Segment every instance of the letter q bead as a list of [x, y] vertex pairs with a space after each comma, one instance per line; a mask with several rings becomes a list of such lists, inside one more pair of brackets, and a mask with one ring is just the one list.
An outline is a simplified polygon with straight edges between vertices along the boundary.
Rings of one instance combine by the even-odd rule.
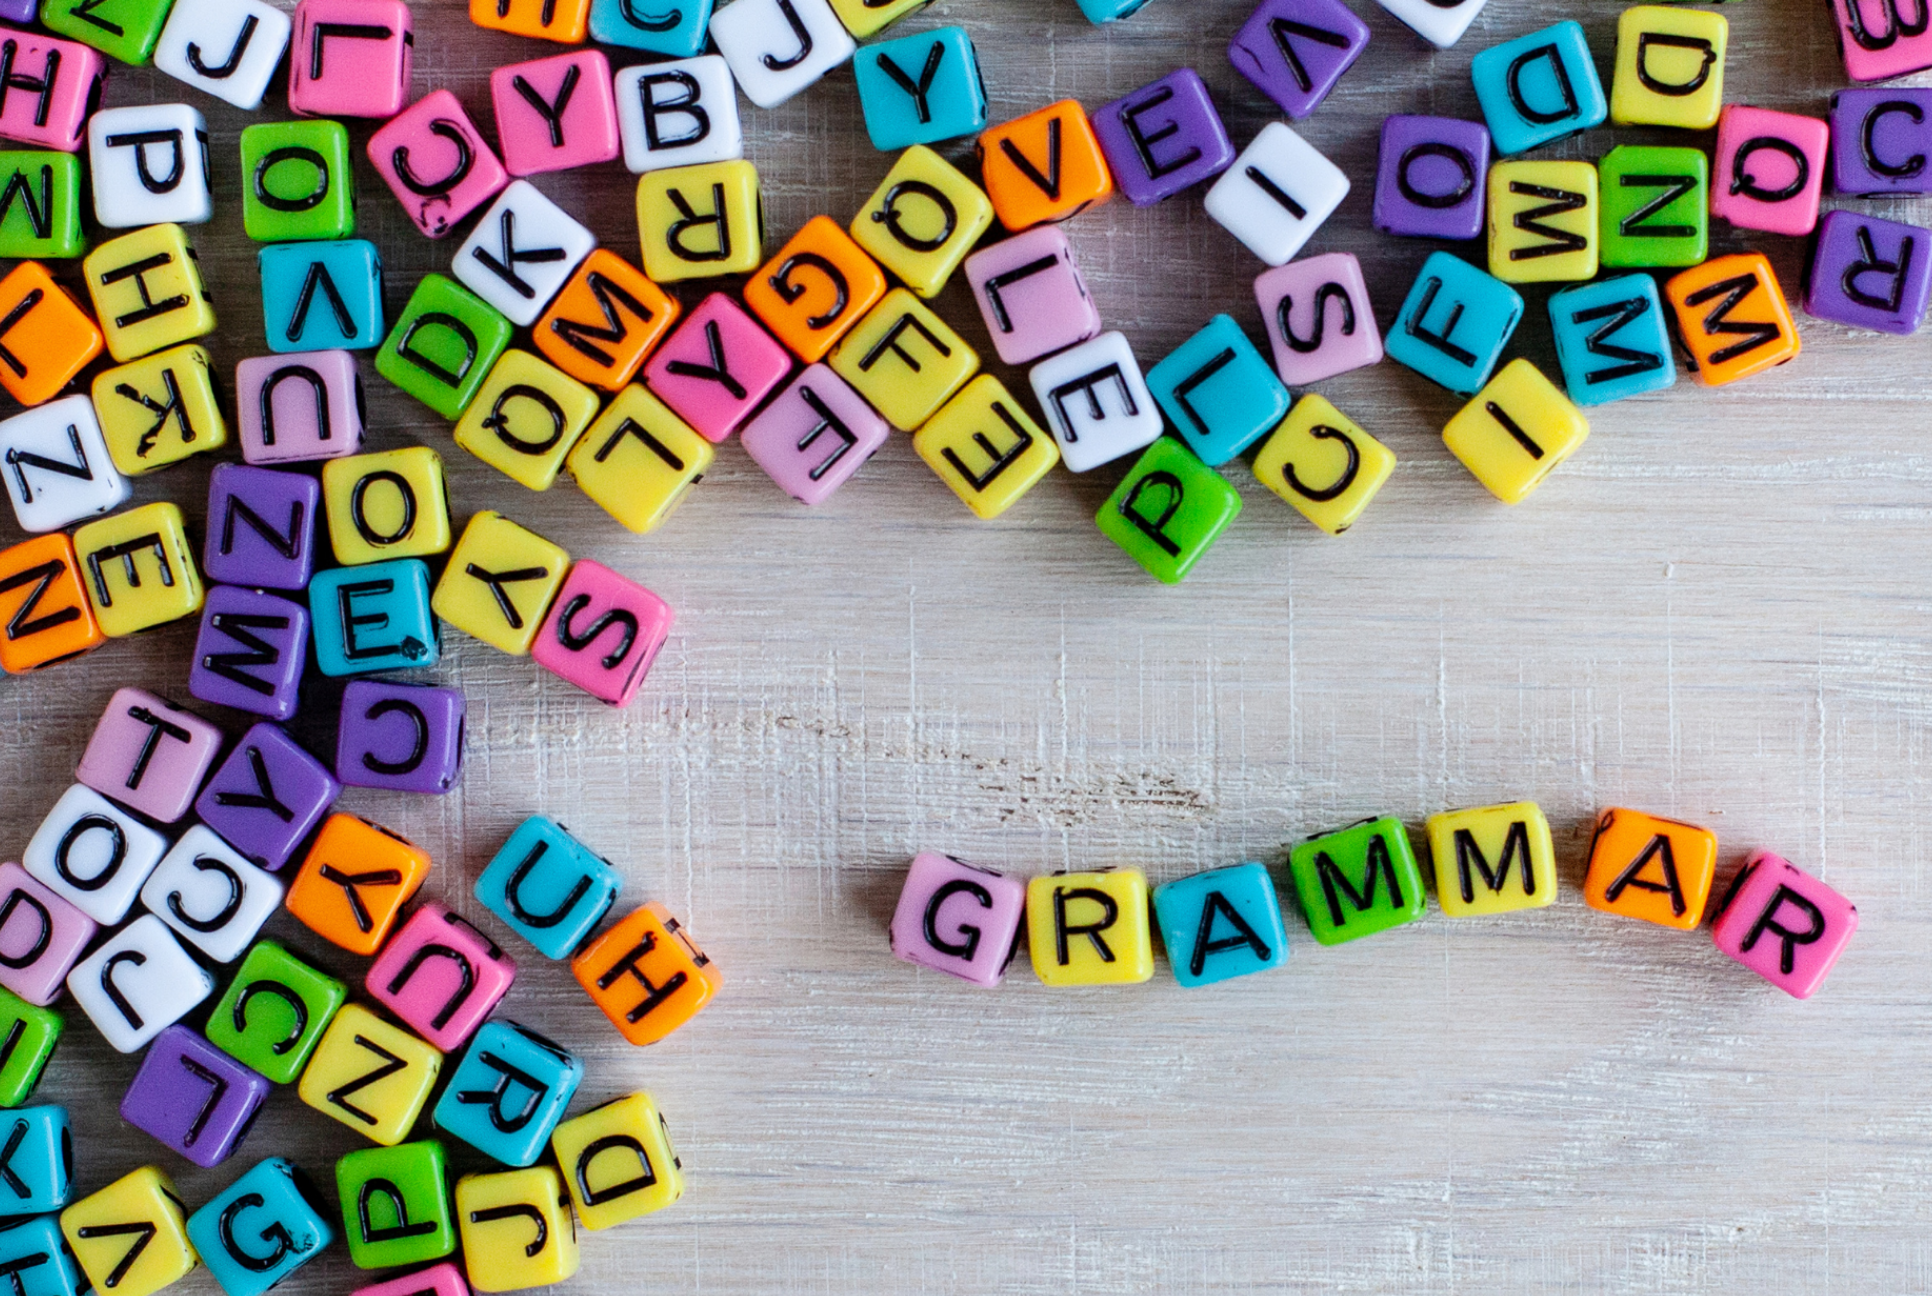
[[888, 932], [893, 955], [906, 962], [940, 971], [982, 987], [998, 986], [1013, 955], [1025, 908], [1026, 885], [1020, 880], [934, 852], [922, 852], [913, 859]]

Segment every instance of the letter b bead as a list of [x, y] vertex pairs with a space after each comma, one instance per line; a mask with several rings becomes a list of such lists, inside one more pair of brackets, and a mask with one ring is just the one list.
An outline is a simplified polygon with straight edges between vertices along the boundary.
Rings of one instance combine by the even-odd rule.
[[1010, 961], [1024, 913], [1026, 889], [1023, 881], [934, 852], [922, 852], [913, 859], [888, 934], [893, 955], [907, 962], [937, 970], [984, 987], [998, 986]]
[[1712, 937], [1719, 950], [1794, 997], [1807, 998], [1816, 991], [1844, 951], [1858, 925], [1858, 909], [1834, 889], [1773, 853], [1760, 850], [1750, 855], [1720, 906], [1712, 927]]

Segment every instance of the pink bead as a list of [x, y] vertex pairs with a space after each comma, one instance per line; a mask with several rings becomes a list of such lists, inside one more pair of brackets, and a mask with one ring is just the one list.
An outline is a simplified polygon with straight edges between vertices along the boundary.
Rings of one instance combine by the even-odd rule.
[[490, 86], [505, 165], [511, 175], [524, 176], [612, 160], [619, 155], [621, 144], [611, 68], [603, 52], [589, 49], [501, 67], [491, 73]]
[[513, 960], [466, 921], [439, 904], [430, 903], [417, 910], [390, 939], [368, 971], [364, 987], [372, 997], [423, 1038], [442, 1051], [452, 1052], [465, 1042], [509, 990], [517, 971]]
[[1002, 362], [1013, 365], [1025, 364], [1098, 335], [1101, 329], [1100, 317], [1079, 270], [1062, 225], [1050, 224], [1019, 234], [971, 255], [963, 264], [968, 283]]
[[121, 688], [113, 694], [76, 768], [76, 780], [126, 807], [167, 824], [185, 816], [220, 752], [223, 736], [218, 726], [137, 688]]
[[1329, 253], [1290, 262], [1262, 273], [1255, 281], [1256, 298], [1270, 339], [1275, 366], [1284, 383], [1294, 388], [1380, 362], [1385, 352], [1358, 260], [1350, 253]]
[[451, 92], [440, 88], [422, 98], [377, 130], [366, 145], [368, 157], [417, 227], [430, 238], [441, 238], [458, 221], [494, 196], [510, 182], [507, 171]]
[[532, 648], [532, 657], [539, 665], [603, 701], [619, 707], [630, 704], [675, 620], [671, 607], [652, 592], [594, 561], [581, 559], [573, 565], [544, 622]]
[[749, 456], [787, 493], [807, 506], [821, 503], [849, 479], [890, 436], [890, 425], [834, 371], [820, 362], [806, 369], [744, 428], [739, 439]]
[[470, 1296], [470, 1291], [457, 1265], [449, 1262], [441, 1262], [430, 1267], [355, 1289], [349, 1296]]
[[1711, 213], [1738, 227], [1794, 236], [1808, 235], [1817, 225], [1829, 138], [1829, 124], [1821, 119], [1735, 104], [1722, 109], [1717, 132], [1711, 181]]
[[296, 5], [290, 56], [289, 108], [300, 115], [387, 118], [396, 115], [409, 102], [414, 38], [410, 10], [402, 0], [302, 0]]
[[330, 350], [256, 357], [239, 362], [235, 373], [240, 447], [244, 460], [253, 465], [330, 459], [355, 454], [361, 449], [363, 397], [355, 359], [348, 351]]
[[102, 54], [85, 45], [33, 32], [0, 28], [0, 60], [5, 60], [8, 73], [7, 91], [0, 107], [0, 137], [67, 152], [77, 152], [85, 138], [87, 117], [100, 101], [107, 68]]
[[[1855, 82], [1871, 82], [1897, 77], [1932, 67], [1932, 31], [1921, 17], [1908, 32], [1904, 24], [1925, 11], [1901, 0], [1830, 0], [1847, 75]], [[1863, 48], [1859, 42], [1860, 35], [1875, 48]]]
[[1796, 998], [1807, 998], [1817, 990], [1857, 929], [1857, 908], [1832, 888], [1770, 852], [1757, 851], [1748, 858], [1712, 925], [1712, 937], [1719, 950]]
[[647, 386], [691, 427], [713, 443], [721, 442], [789, 375], [791, 354], [725, 293], [713, 293], [691, 311], [653, 355], [642, 372]]
[[899, 959], [950, 974], [986, 988], [998, 985], [1011, 958], [1025, 906], [1025, 882], [936, 853], [922, 852], [913, 859], [889, 930], [891, 950]]
[[19, 862], [0, 863], [0, 985], [28, 1002], [45, 1007], [59, 997], [66, 977], [99, 929], [92, 919], [32, 877]]

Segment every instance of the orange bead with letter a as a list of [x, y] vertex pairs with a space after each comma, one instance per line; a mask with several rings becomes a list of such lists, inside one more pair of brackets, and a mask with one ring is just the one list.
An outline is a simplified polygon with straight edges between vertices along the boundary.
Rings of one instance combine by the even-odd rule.
[[104, 349], [103, 335], [85, 309], [36, 262], [22, 262], [0, 282], [0, 386], [25, 406], [37, 405], [53, 398]]
[[351, 814], [334, 813], [325, 822], [288, 891], [284, 906], [309, 928], [332, 943], [355, 954], [372, 955], [385, 943], [402, 909], [428, 875], [431, 862], [425, 851], [387, 829]]
[[1715, 873], [1717, 846], [1715, 834], [1703, 827], [1627, 809], [1604, 809], [1598, 820], [1584, 886], [1585, 903], [1600, 910], [1683, 930], [1694, 930], [1701, 922]]
[[23, 673], [84, 653], [106, 642], [85, 593], [75, 548], [66, 533], [59, 532], [38, 536], [0, 552], [0, 669], [13, 674]]
[[592, 999], [630, 1043], [644, 1045], [660, 1041], [694, 1017], [716, 994], [723, 981], [714, 963], [696, 946], [680, 922], [662, 905], [653, 901], [627, 915], [574, 959], [570, 969]]
[[1089, 119], [1079, 102], [1068, 98], [982, 132], [978, 144], [984, 188], [1003, 227], [1014, 233], [1046, 222], [1066, 220], [1088, 207], [1106, 202], [1114, 192], [1114, 182]]
[[819, 361], [886, 292], [885, 275], [875, 261], [835, 222], [823, 215], [810, 219], [777, 254], [752, 274], [742, 290], [745, 304], [787, 348], [807, 364]]
[[1719, 256], [1675, 275], [1664, 284], [1665, 295], [1673, 309], [1684, 343], [1692, 358], [1699, 383], [1717, 387], [1757, 374], [1797, 357], [1802, 345], [1786, 299], [1768, 259], [1759, 252]]
[[681, 313], [681, 305], [641, 271], [607, 248], [592, 251], [534, 327], [533, 339], [538, 350], [558, 368], [579, 381], [614, 392], [627, 385], [659, 342], [665, 337]]

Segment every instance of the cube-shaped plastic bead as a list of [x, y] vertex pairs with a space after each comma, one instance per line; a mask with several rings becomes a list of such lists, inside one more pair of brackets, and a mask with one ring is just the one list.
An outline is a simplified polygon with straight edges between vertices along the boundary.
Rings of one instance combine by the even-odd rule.
[[1270, 266], [1279, 266], [1293, 257], [1339, 205], [1351, 187], [1345, 173], [1284, 123], [1268, 123], [1208, 190], [1203, 204], [1208, 214]]
[[118, 924], [127, 916], [143, 883], [168, 849], [167, 838], [91, 788], [76, 783], [65, 791], [34, 832], [22, 853], [21, 863], [31, 876], [103, 927]]
[[54, 1104], [18, 1108], [0, 1120], [0, 1130], [4, 1130], [7, 1174], [3, 1177], [6, 1193], [0, 1200], [10, 1215], [30, 1215], [56, 1211], [67, 1205], [72, 1192], [73, 1152], [71, 1128], [67, 1109]]
[[857, 39], [862, 40], [905, 17], [926, 7], [932, 0], [831, 0], [832, 7], [848, 31]]
[[1001, 360], [1010, 365], [1025, 364], [1099, 334], [1100, 316], [1078, 267], [1064, 229], [1050, 224], [1001, 241], [969, 257], [964, 264], [967, 282]]
[[1447, 917], [1482, 916], [1549, 905], [1555, 898], [1557, 883], [1550, 830], [1540, 807], [1531, 801], [1443, 812], [1429, 817], [1425, 825], [1438, 901]]
[[1253, 862], [1215, 869], [1154, 887], [1151, 902], [1173, 973], [1182, 986], [1197, 987], [1283, 966], [1288, 958], [1287, 940], [1275, 889], [1264, 864]]
[[469, 15], [473, 24], [486, 29], [499, 30], [526, 37], [551, 40], [566, 44], [574, 44], [584, 41], [587, 31], [590, 0], [564, 0], [560, 3], [546, 3], [542, 0], [470, 0]]
[[1600, 260], [1603, 267], [1654, 267], [1695, 265], [1706, 257], [1708, 242], [1708, 160], [1701, 148], [1619, 145], [1599, 160]]
[[1722, 105], [1729, 22], [1719, 13], [1664, 5], [1638, 4], [1623, 10], [1619, 18], [1610, 107], [1611, 120], [1618, 125], [1648, 125], [1700, 130], [1716, 125]]
[[252, 862], [271, 871], [280, 870], [323, 817], [340, 793], [340, 787], [324, 766], [272, 722], [260, 722], [250, 729], [216, 769], [195, 802], [198, 817]]
[[1848, 325], [1899, 334], [1915, 333], [1925, 315], [1932, 284], [1932, 231], [1918, 226], [1866, 216], [1847, 210], [1829, 212], [1820, 224], [1807, 269], [1804, 306], [1809, 314]]
[[92, 47], [121, 62], [138, 68], [149, 63], [171, 6], [164, 0], [65, 0], [40, 0], [38, 21], [52, 32]]
[[31, 1004], [7, 990], [0, 989], [0, 1035], [13, 1043], [0, 1054], [0, 1108], [16, 1108], [31, 1095], [64, 1030], [64, 1016], [53, 1009]]
[[717, 9], [709, 21], [709, 34], [748, 99], [761, 108], [774, 108], [810, 86], [854, 54], [855, 43], [826, 0], [735, 0]]
[[[0, 863], [0, 986], [25, 1003], [43, 1008], [53, 1002], [60, 993], [66, 976], [99, 929], [94, 920], [27, 873], [19, 863]], [[24, 1038], [28, 1028], [0, 1013], [0, 1029], [11, 1034], [17, 1027]], [[4, 1087], [6, 1063], [0, 1056], [0, 1088]]]
[[33, 405], [52, 399], [101, 352], [104, 342], [101, 331], [76, 299], [53, 280], [44, 267], [33, 261], [16, 266], [0, 283], [0, 356], [12, 361], [0, 364], [0, 386], [22, 404]]
[[453, 1262], [444, 1262], [355, 1289], [350, 1296], [470, 1296], [470, 1290], [461, 1269]]
[[294, 716], [310, 636], [307, 608], [281, 595], [237, 586], [216, 585], [210, 589], [204, 603], [188, 681], [189, 693], [199, 699], [283, 721]]
[[1817, 990], [1848, 944], [1858, 925], [1857, 908], [1836, 890], [1776, 855], [1762, 849], [1751, 854], [1719, 906], [1712, 924], [1713, 941], [1721, 951], [1795, 998], [1808, 998]]
[[792, 366], [790, 354], [726, 293], [714, 292], [692, 309], [645, 363], [642, 376], [654, 395], [710, 442], [721, 442], [784, 381]]
[[12, 675], [28, 672], [84, 653], [107, 642], [84, 591], [82, 572], [70, 539], [62, 532], [36, 537], [0, 552], [0, 667]]
[[198, 223], [210, 220], [212, 209], [205, 120], [197, 110], [187, 104], [152, 104], [101, 110], [88, 119], [88, 152], [94, 211], [98, 224], [111, 229], [128, 229], [161, 222]]
[[112, 695], [76, 769], [77, 780], [142, 814], [167, 824], [184, 817], [223, 745], [223, 734], [216, 726], [149, 693], [135, 688], [120, 688]]
[[1155, 204], [1227, 169], [1235, 161], [1235, 151], [1204, 82], [1192, 68], [1183, 67], [1093, 112], [1093, 127], [1119, 191], [1135, 206]]
[[418, 230], [430, 238], [441, 238], [459, 221], [500, 192], [509, 182], [509, 173], [453, 93], [437, 88], [376, 130], [366, 145], [366, 154]]
[[116, 361], [125, 362], [213, 332], [217, 321], [191, 249], [179, 225], [163, 224], [139, 229], [99, 245], [83, 260], [83, 272], [108, 351]]
[[431, 1045], [356, 1003], [341, 1008], [329, 1023], [301, 1075], [296, 1091], [301, 1101], [383, 1146], [392, 1146], [404, 1140], [427, 1102], [442, 1067], [442, 1054]]
[[364, 395], [355, 357], [343, 349], [318, 352], [247, 358], [236, 365], [236, 383], [239, 442], [244, 460], [250, 464], [275, 464], [323, 460], [358, 453], [364, 426]]
[[117, 1296], [148, 1296], [182, 1279], [198, 1265], [198, 1256], [186, 1233], [185, 1211], [169, 1177], [152, 1164], [135, 1170], [64, 1210], [58, 1220], [69, 1249], [96, 1292], [112, 1291]]
[[1359, 262], [1352, 253], [1326, 253], [1265, 271], [1255, 281], [1255, 296], [1269, 336], [1275, 369], [1282, 382], [1292, 386], [1306, 385], [1381, 361], [1384, 348]]
[[17, 1275], [20, 1281], [17, 1290], [24, 1296], [82, 1296], [92, 1288], [62, 1236], [56, 1215], [8, 1221], [0, 1226], [0, 1270]]
[[210, 1014], [205, 1028], [208, 1040], [230, 1056], [277, 1084], [289, 1084], [299, 1076], [335, 1014], [347, 1000], [347, 986], [295, 957], [275, 941], [261, 940], [249, 950], [233, 980]]
[[530, 816], [514, 831], [478, 877], [473, 889], [477, 899], [547, 958], [555, 960], [571, 958], [600, 923], [618, 896], [622, 882], [616, 870], [569, 835], [561, 825], [541, 816]]
[[838, 374], [824, 364], [812, 364], [803, 371], [741, 430], [740, 441], [749, 456], [791, 497], [808, 506], [822, 503], [860, 468], [887, 440], [892, 428]]
[[409, 102], [414, 42], [411, 14], [404, 0], [302, 0], [296, 5], [289, 63], [288, 104], [301, 116], [390, 118]]
[[1148, 0], [1076, 0], [1082, 13], [1095, 25], [1104, 25], [1130, 16], [1141, 8]]
[[644, 269], [653, 280], [663, 283], [748, 273], [758, 266], [763, 257], [763, 219], [758, 174], [752, 163], [740, 159], [651, 171], [640, 176], [636, 192], [636, 209]]
[[429, 274], [420, 279], [402, 314], [395, 321], [375, 361], [380, 375], [449, 420], [460, 416], [509, 342], [513, 331], [509, 320], [477, 295], [443, 275]]
[[714, 457], [712, 445], [640, 384], [631, 384], [617, 394], [568, 457], [565, 464], [580, 489], [621, 524], [633, 532], [648, 533], [661, 525], [708, 469]]
[[[452, 272], [460, 282], [502, 317], [522, 327], [533, 324], [596, 245], [595, 236], [527, 181], [515, 180], [502, 192], [455, 253]], [[482, 339], [487, 327], [449, 304], [434, 308], [454, 316]], [[435, 276], [427, 276], [417, 290], [419, 296]], [[455, 370], [455, 364], [443, 364], [445, 370]]]
[[[611, 68], [602, 51], [586, 49], [496, 68], [490, 75], [490, 88], [504, 165], [510, 176], [526, 176], [614, 160], [621, 147]], [[554, 8], [565, 12], [572, 6], [567, 0]], [[478, 3], [489, 4], [491, 0], [472, 0], [473, 10]]]
[[190, 945], [215, 962], [228, 963], [240, 958], [264, 924], [283, 903], [284, 885], [226, 843], [204, 824], [191, 825], [151, 874], [140, 892], [142, 903]]
[[1640, 919], [1671, 928], [1694, 930], [1701, 922], [1716, 868], [1717, 842], [1715, 833], [1696, 825], [1626, 809], [1605, 809], [1598, 817], [1583, 888], [1585, 903], [1602, 911]]
[[716, 966], [696, 945], [686, 930], [664, 905], [651, 902], [623, 917], [571, 961], [571, 972], [624, 1038], [635, 1045], [656, 1043], [692, 1019], [717, 993], [723, 980]]
[[386, 945], [366, 976], [365, 987], [370, 996], [437, 1048], [449, 1053], [464, 1044], [507, 992], [516, 975], [515, 962], [470, 923], [440, 905], [432, 903], [419, 908]]
[[1849, 79], [1860, 82], [1886, 80], [1932, 67], [1932, 38], [1923, 12], [1900, 6], [1897, 0], [1880, 0], [1876, 7], [1865, 0], [1832, 0], [1831, 7], [1838, 41]]
[[1843, 89], [1832, 95], [1830, 116], [1832, 183], [1837, 193], [1856, 196], [1932, 193], [1932, 169], [1926, 162], [1932, 151], [1932, 88]]
[[179, 1020], [214, 991], [214, 979], [200, 966], [159, 919], [145, 913], [121, 929], [74, 967], [67, 978], [68, 991], [110, 1045], [120, 1053], [135, 1053], [168, 1026]]
[[1519, 503], [1539, 487], [1550, 472], [1580, 447], [1589, 434], [1589, 423], [1575, 405], [1528, 360], [1520, 358], [1510, 362], [1444, 425], [1443, 443], [1486, 488], [1505, 504]]
[[1290, 395], [1240, 326], [1228, 315], [1220, 314], [1150, 369], [1145, 377], [1149, 389], [1183, 440], [1206, 465], [1215, 466], [1234, 458], [1269, 432], [1289, 411]]
[[665, 1121], [648, 1092], [637, 1091], [559, 1124], [550, 1141], [582, 1227], [596, 1231], [634, 1220], [677, 1202], [684, 1191], [680, 1162], [672, 1146]]
[[164, 1030], [150, 1047], [120, 1105], [121, 1119], [151, 1135], [196, 1165], [211, 1167], [227, 1159], [246, 1136], [272, 1088], [267, 1080], [218, 1049], [190, 1028], [176, 1024]]
[[1001, 515], [1037, 484], [1060, 459], [1056, 444], [996, 377], [982, 374], [973, 379], [914, 434], [913, 449], [981, 520], [990, 520]]
[[447, 793], [456, 783], [462, 763], [467, 705], [461, 690], [369, 680], [353, 680], [343, 692], [335, 764], [338, 780], [346, 786], [374, 787], [431, 794]]
[[561, 1177], [553, 1167], [539, 1166], [525, 1169], [464, 1175], [456, 1183], [454, 1198], [464, 1259], [472, 1289], [478, 1292], [501, 1292], [553, 1285], [573, 1277], [580, 1263], [575, 1224]]
[[649, 353], [663, 340], [681, 313], [681, 305], [623, 258], [608, 249], [598, 248], [581, 264], [533, 328], [533, 343], [546, 359], [574, 380], [617, 392], [633, 379]]
[[1242, 503], [1235, 489], [1176, 440], [1161, 437], [1151, 444], [1095, 515], [1098, 528], [1162, 583], [1179, 584], [1238, 514]]
[[1153, 969], [1148, 890], [1144, 874], [1135, 869], [1057, 874], [1032, 878], [1026, 886], [1026, 918], [1030, 955], [1036, 975], [1048, 986], [1138, 983], [1151, 979]]
[[921, 144], [905, 150], [853, 220], [848, 230], [860, 247], [922, 299], [936, 296], [992, 223], [992, 207], [984, 192], [942, 157]]
[[1443, 0], [1376, 0], [1381, 7], [1439, 49], [1447, 49], [1456, 43], [1483, 8], [1487, 0], [1454, 0], [1448, 3]]
[[631, 0], [591, 0], [588, 19], [589, 37], [598, 44], [645, 51], [667, 58], [688, 58], [699, 54], [704, 49], [713, 8], [712, 0], [689, 0], [661, 13], [642, 9]]
[[1252, 463], [1255, 476], [1265, 486], [1326, 533], [1338, 536], [1356, 523], [1395, 468], [1397, 457], [1319, 394], [1306, 393], [1266, 441]]
[[1162, 419], [1126, 337], [1111, 330], [1039, 363], [1029, 372], [1029, 381], [1069, 472], [1083, 472], [1146, 447], [1162, 435]]
[[1720, 116], [1714, 154], [1711, 214], [1729, 221], [1735, 227], [1796, 236], [1809, 234], [1817, 223], [1829, 141], [1829, 124], [1822, 119], [1737, 104], [1727, 105]]
[[90, 399], [77, 394], [21, 413], [0, 423], [0, 451], [9, 470], [5, 475], [6, 491], [18, 524], [29, 532], [53, 531], [87, 517], [107, 514], [127, 500], [132, 488], [114, 465]]
[[333, 459], [324, 464], [321, 480], [332, 550], [337, 561], [349, 567], [403, 557], [427, 557], [448, 550], [452, 538], [444, 467], [438, 453], [427, 446], [411, 446], [404, 449]]
[[1663, 290], [1675, 316], [1678, 330], [1700, 384], [1718, 387], [1763, 372], [1797, 356], [1802, 346], [1785, 297], [1767, 258], [1757, 252], [1717, 257], [1671, 277]]
[[1391, 815], [1359, 822], [1334, 832], [1315, 836], [1295, 845], [1289, 855], [1289, 871], [1311, 932], [1320, 944], [1333, 945], [1390, 930], [1420, 918], [1427, 907], [1423, 879], [1402, 822]]
[[289, 45], [293, 24], [288, 14], [261, 0], [186, 0], [173, 5], [153, 54], [155, 67], [175, 79], [249, 112], [258, 109]]
[[1604, 123], [1609, 109], [1582, 26], [1570, 19], [1480, 51], [1470, 62], [1471, 78], [1497, 153], [1507, 156], [1524, 152]]
[[440, 628], [432, 611], [428, 569], [420, 559], [401, 559], [320, 573], [312, 580], [309, 590], [311, 620], [315, 637], [314, 662], [324, 674], [337, 677], [433, 665], [441, 658]]
[[599, 398], [593, 390], [528, 351], [513, 347], [502, 354], [453, 431], [456, 444], [530, 490], [547, 490], [554, 482], [571, 450], [598, 412]]
[[1488, 267], [1491, 275], [1510, 283], [1581, 281], [1595, 277], [1598, 266], [1598, 174], [1593, 164], [1573, 161], [1502, 161], [1491, 167], [1488, 180]]
[[526, 656], [566, 576], [571, 560], [564, 549], [494, 511], [482, 510], [473, 516], [455, 547], [432, 596], [432, 610], [444, 622], [511, 655]]
[[285, 901], [286, 909], [317, 934], [353, 954], [372, 955], [383, 946], [404, 907], [428, 875], [431, 863], [428, 854], [395, 832], [356, 816], [337, 812], [325, 822], [291, 884]]
[[277, 244], [262, 248], [258, 254], [266, 340], [271, 351], [285, 353], [332, 349], [369, 350], [379, 345], [384, 335], [381, 258], [374, 244], [358, 238], [329, 241]]
[[985, 130], [976, 145], [984, 190], [1003, 228], [1015, 232], [1048, 222], [1064, 220], [1090, 207], [1106, 202], [1114, 193], [1113, 177], [1089, 118], [1077, 100], [1065, 99]]
[[123, 637], [197, 613], [203, 604], [203, 591], [179, 508], [171, 503], [152, 503], [78, 527], [72, 535], [96, 621], [108, 637]]
[[1340, 0], [1263, 0], [1233, 37], [1228, 51], [1231, 64], [1293, 119], [1302, 119], [1312, 114], [1366, 48], [1370, 35], [1369, 27]]
[[226, 1296], [260, 1296], [317, 1256], [335, 1240], [335, 1230], [316, 1191], [299, 1168], [286, 1158], [270, 1157], [254, 1166], [187, 1218], [187, 1237]]
[[536, 664], [612, 706], [626, 707], [635, 696], [675, 621], [671, 607], [650, 590], [589, 559], [574, 562], [531, 649]]
[[220, 449], [228, 442], [228, 427], [217, 399], [209, 355], [200, 345], [191, 344], [169, 349], [138, 361], [99, 372], [92, 383], [92, 401], [115, 466], [130, 477], [142, 475], [200, 453]]
[[772, 258], [750, 276], [743, 289], [744, 302], [763, 324], [805, 363], [821, 360], [850, 328], [886, 293], [886, 282], [880, 267], [829, 216], [814, 216]]
[[895, 958], [943, 972], [983, 987], [998, 986], [1013, 955], [1025, 910], [1026, 886], [1021, 880], [935, 852], [922, 852], [913, 859], [889, 928], [889, 943]]
[[59, 151], [8, 151], [0, 151], [0, 218], [0, 256], [16, 258], [70, 258], [82, 256], [86, 248], [81, 228], [81, 201], [84, 185], [79, 157]]
[[1451, 254], [1437, 251], [1425, 261], [1385, 341], [1386, 354], [1454, 393], [1471, 395], [1487, 381], [1523, 314], [1523, 299], [1512, 287]]
[[0, 42], [0, 56], [4, 56], [21, 92], [0, 101], [0, 138], [70, 153], [77, 151], [84, 141], [87, 118], [101, 99], [106, 73], [106, 63], [98, 52], [88, 46], [33, 32], [9, 30]]
[[360, 1149], [337, 1160], [335, 1175], [344, 1233], [352, 1262], [360, 1269], [377, 1269], [418, 1263], [451, 1255], [456, 1247], [456, 1230], [451, 1206], [446, 1153], [440, 1140], [426, 1139], [385, 1147]]
[[583, 1062], [550, 1039], [516, 1023], [500, 1020], [484, 1023], [453, 1070], [432, 1115], [436, 1126], [508, 1166], [530, 1166], [541, 1156], [584, 1076]]
[[1570, 287], [1553, 294], [1547, 303], [1558, 356], [1569, 398], [1580, 405], [1595, 405], [1670, 387], [1677, 380], [1666, 315], [1653, 277], [1635, 274]]
[[952, 397], [979, 368], [978, 356], [963, 339], [912, 294], [903, 288], [890, 291], [838, 345], [828, 364], [892, 424], [907, 431], [916, 430]]
[[875, 149], [892, 152], [915, 144], [929, 144], [975, 133], [986, 126], [986, 94], [974, 45], [964, 27], [946, 26], [869, 44], [854, 56], [854, 70], [867, 132]]

